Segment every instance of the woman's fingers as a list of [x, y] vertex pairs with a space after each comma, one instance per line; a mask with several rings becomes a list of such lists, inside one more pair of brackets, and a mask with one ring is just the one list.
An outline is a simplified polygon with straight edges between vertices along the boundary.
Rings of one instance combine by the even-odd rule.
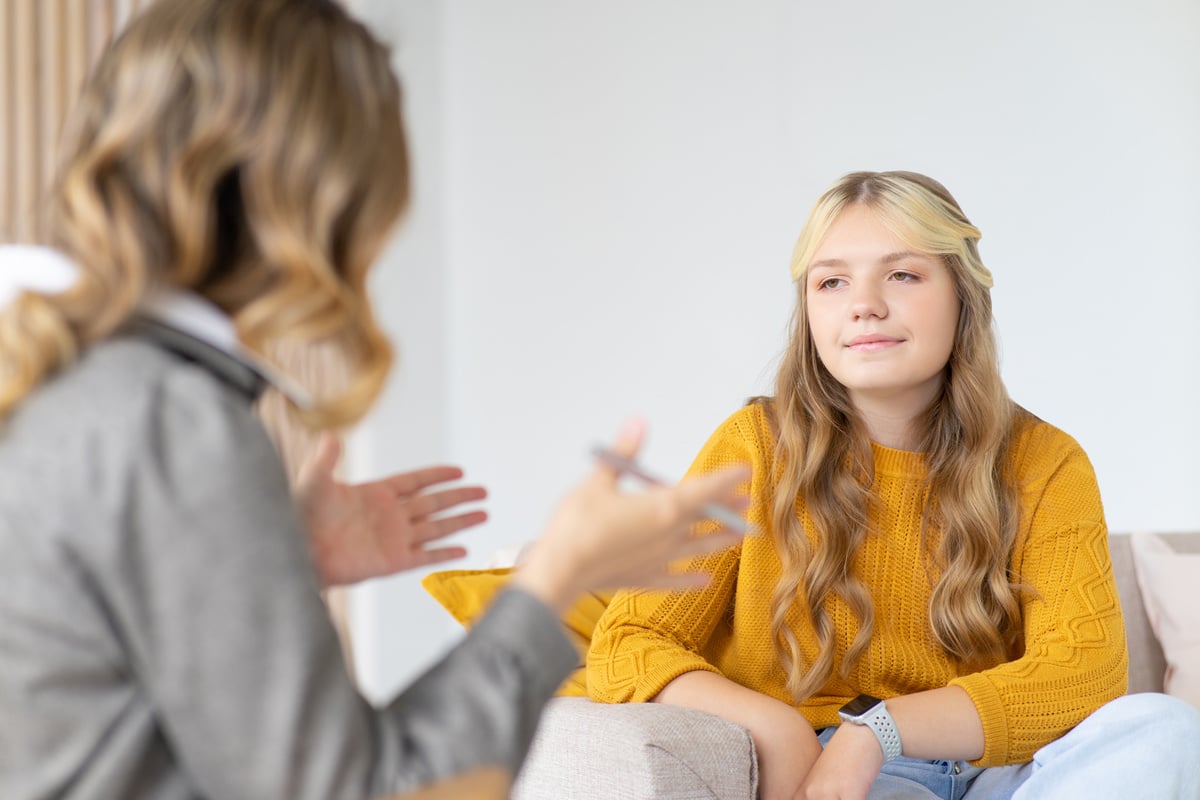
[[[612, 453], [621, 459], [634, 460], [641, 448], [645, 436], [646, 426], [644, 420], [637, 418], [632, 418], [625, 423], [612, 444], [608, 448]], [[590, 482], [602, 487], [614, 487], [621, 477], [621, 471], [617, 466], [600, 460], [589, 479]]]
[[476, 526], [487, 521], [488, 516], [486, 511], [473, 511], [449, 517], [425, 521], [414, 526], [413, 544], [421, 544], [443, 538], [470, 527]]
[[752, 474], [748, 467], [735, 466], [670, 487], [652, 485], [645, 491], [625, 492], [618, 486], [623, 460], [633, 461], [643, 443], [645, 424], [636, 419], [628, 422], [607, 450], [616, 457], [611, 464], [602, 460], [587, 478], [563, 499], [516, 580], [555, 608], [571, 600], [577, 591], [637, 587], [660, 589], [695, 589], [705, 586], [710, 578], [702, 573], [685, 571], [678, 567], [688, 560], [737, 545], [742, 535], [717, 524], [704, 526], [705, 535], [695, 535], [696, 526], [715, 516], [741, 518], [749, 503], [744, 485]]
[[415, 494], [431, 486], [463, 478], [463, 470], [459, 467], [451, 465], [436, 465], [408, 472], [399, 473], [380, 480], [376, 483], [385, 487], [395, 496], [402, 498]]
[[408, 568], [421, 568], [465, 557], [468, 553], [465, 547], [445, 547], [414, 551], [407, 562]]
[[478, 486], [467, 486], [433, 492], [416, 496], [404, 500], [409, 518], [413, 520], [418, 520], [444, 510], [466, 503], [480, 501], [488, 496], [485, 488]]
[[632, 418], [625, 422], [618, 434], [612, 446], [613, 451], [626, 458], [634, 458], [640, 449], [645, 437], [646, 427], [645, 421], [640, 418]]
[[736, 465], [715, 472], [685, 480], [675, 488], [682, 503], [689, 508], [701, 511], [706, 504], [714, 504], [723, 506], [734, 512], [740, 512], [748, 503], [748, 497], [740, 489], [744, 483], [750, 479], [751, 471], [748, 466]]
[[689, 535], [676, 549], [676, 556], [671, 559], [674, 561], [679, 561], [718, 552], [740, 543], [743, 538], [741, 534], [722, 529], [718, 531], [703, 535]]

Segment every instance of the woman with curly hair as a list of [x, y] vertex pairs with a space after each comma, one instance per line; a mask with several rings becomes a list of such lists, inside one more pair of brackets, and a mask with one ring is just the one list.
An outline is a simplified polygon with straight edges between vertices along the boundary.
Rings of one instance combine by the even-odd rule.
[[[157, 0], [112, 44], [93, 74], [67, 127], [51, 219], [57, 254], [33, 264], [24, 250], [0, 267], [0, 341], [0, 796], [7, 798], [363, 798], [395, 793], [485, 765], [517, 772], [545, 702], [577, 664], [577, 653], [556, 615], [582, 590], [626, 584], [691, 585], [702, 578], [669, 572], [669, 562], [736, 542], [733, 532], [704, 543], [688, 531], [713, 503], [734, 510], [744, 469], [641, 495], [621, 494], [614, 470], [600, 467], [563, 500], [522, 569], [464, 641], [390, 704], [375, 710], [354, 688], [318, 592], [324, 585], [357, 581], [440, 556], [424, 546], [483, 519], [481, 511], [437, 516], [483, 495], [476, 487], [426, 491], [462, 474], [454, 467], [433, 467], [367, 486], [360, 493], [323, 479], [293, 506], [283, 466], [251, 407], [268, 384], [284, 392], [298, 415], [314, 429], [333, 429], [360, 420], [380, 392], [392, 358], [367, 296], [367, 272], [408, 201], [409, 177], [399, 91], [386, 50], [333, 0]], [[264, 357], [279, 342], [334, 349], [346, 365], [343, 391], [298, 386]], [[635, 424], [614, 445], [626, 458], [635, 454], [642, 434]], [[329, 477], [336, 451], [326, 446], [318, 472]]]
[[618, 592], [596, 629], [588, 659], [589, 693], [604, 702], [654, 701], [700, 708], [745, 726], [755, 742], [763, 798], [1098, 797], [1200, 797], [1200, 769], [1187, 751], [1200, 736], [1200, 713], [1166, 695], [1125, 696], [1128, 654], [1096, 477], [1084, 452], [1072, 438], [1011, 402], [1000, 377], [990, 295], [992, 277], [977, 253], [980, 234], [942, 184], [913, 172], [848, 174], [819, 198], [796, 244], [791, 270], [798, 291], [792, 331], [771, 398], [758, 398], [729, 418], [711, 437], [692, 466], [693, 476], [747, 461], [753, 469], [749, 520], [765, 532], [728, 551], [695, 562], [715, 577], [702, 592]]

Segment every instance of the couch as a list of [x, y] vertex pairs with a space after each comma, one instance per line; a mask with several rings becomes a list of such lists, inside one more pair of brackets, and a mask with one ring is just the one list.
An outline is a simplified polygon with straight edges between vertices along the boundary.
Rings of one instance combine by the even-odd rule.
[[[527, 761], [512, 790], [513, 800], [561, 800], [565, 798], [670, 798], [678, 800], [753, 800], [757, 789], [757, 766], [754, 746], [748, 732], [738, 725], [700, 711], [655, 704], [604, 705], [579, 697], [558, 697], [549, 703]], [[1147, 618], [1137, 580], [1128, 535], [1110, 534], [1110, 549], [1126, 625], [1129, 652], [1129, 692], [1163, 691], [1165, 657]], [[1200, 553], [1200, 533], [1163, 535], [1176, 551]]]

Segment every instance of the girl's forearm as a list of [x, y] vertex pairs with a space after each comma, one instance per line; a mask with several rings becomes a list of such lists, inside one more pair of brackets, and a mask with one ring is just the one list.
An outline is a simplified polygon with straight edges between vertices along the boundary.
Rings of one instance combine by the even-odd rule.
[[758, 757], [760, 788], [759, 796], [765, 800], [794, 797], [810, 769], [822, 752], [811, 723], [792, 706], [736, 683], [716, 673], [705, 671], [693, 671], [677, 677], [655, 697], [655, 702], [684, 706], [708, 712], [749, 729]]
[[887, 699], [887, 707], [900, 733], [904, 756], [926, 759], [973, 760], [982, 756], [984, 749], [984, 735], [982, 722], [973, 702], [964, 690], [955, 685], [913, 694]]

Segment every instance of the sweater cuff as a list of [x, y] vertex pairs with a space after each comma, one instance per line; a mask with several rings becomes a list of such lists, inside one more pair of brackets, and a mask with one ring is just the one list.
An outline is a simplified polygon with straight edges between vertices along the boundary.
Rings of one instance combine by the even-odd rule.
[[988, 678], [980, 674], [973, 674], [950, 680], [949, 684], [963, 689], [972, 700], [980, 717], [984, 734], [984, 751], [979, 759], [969, 762], [974, 766], [989, 767], [1009, 764], [1010, 745], [1007, 720], [1002, 699], [995, 687]]

